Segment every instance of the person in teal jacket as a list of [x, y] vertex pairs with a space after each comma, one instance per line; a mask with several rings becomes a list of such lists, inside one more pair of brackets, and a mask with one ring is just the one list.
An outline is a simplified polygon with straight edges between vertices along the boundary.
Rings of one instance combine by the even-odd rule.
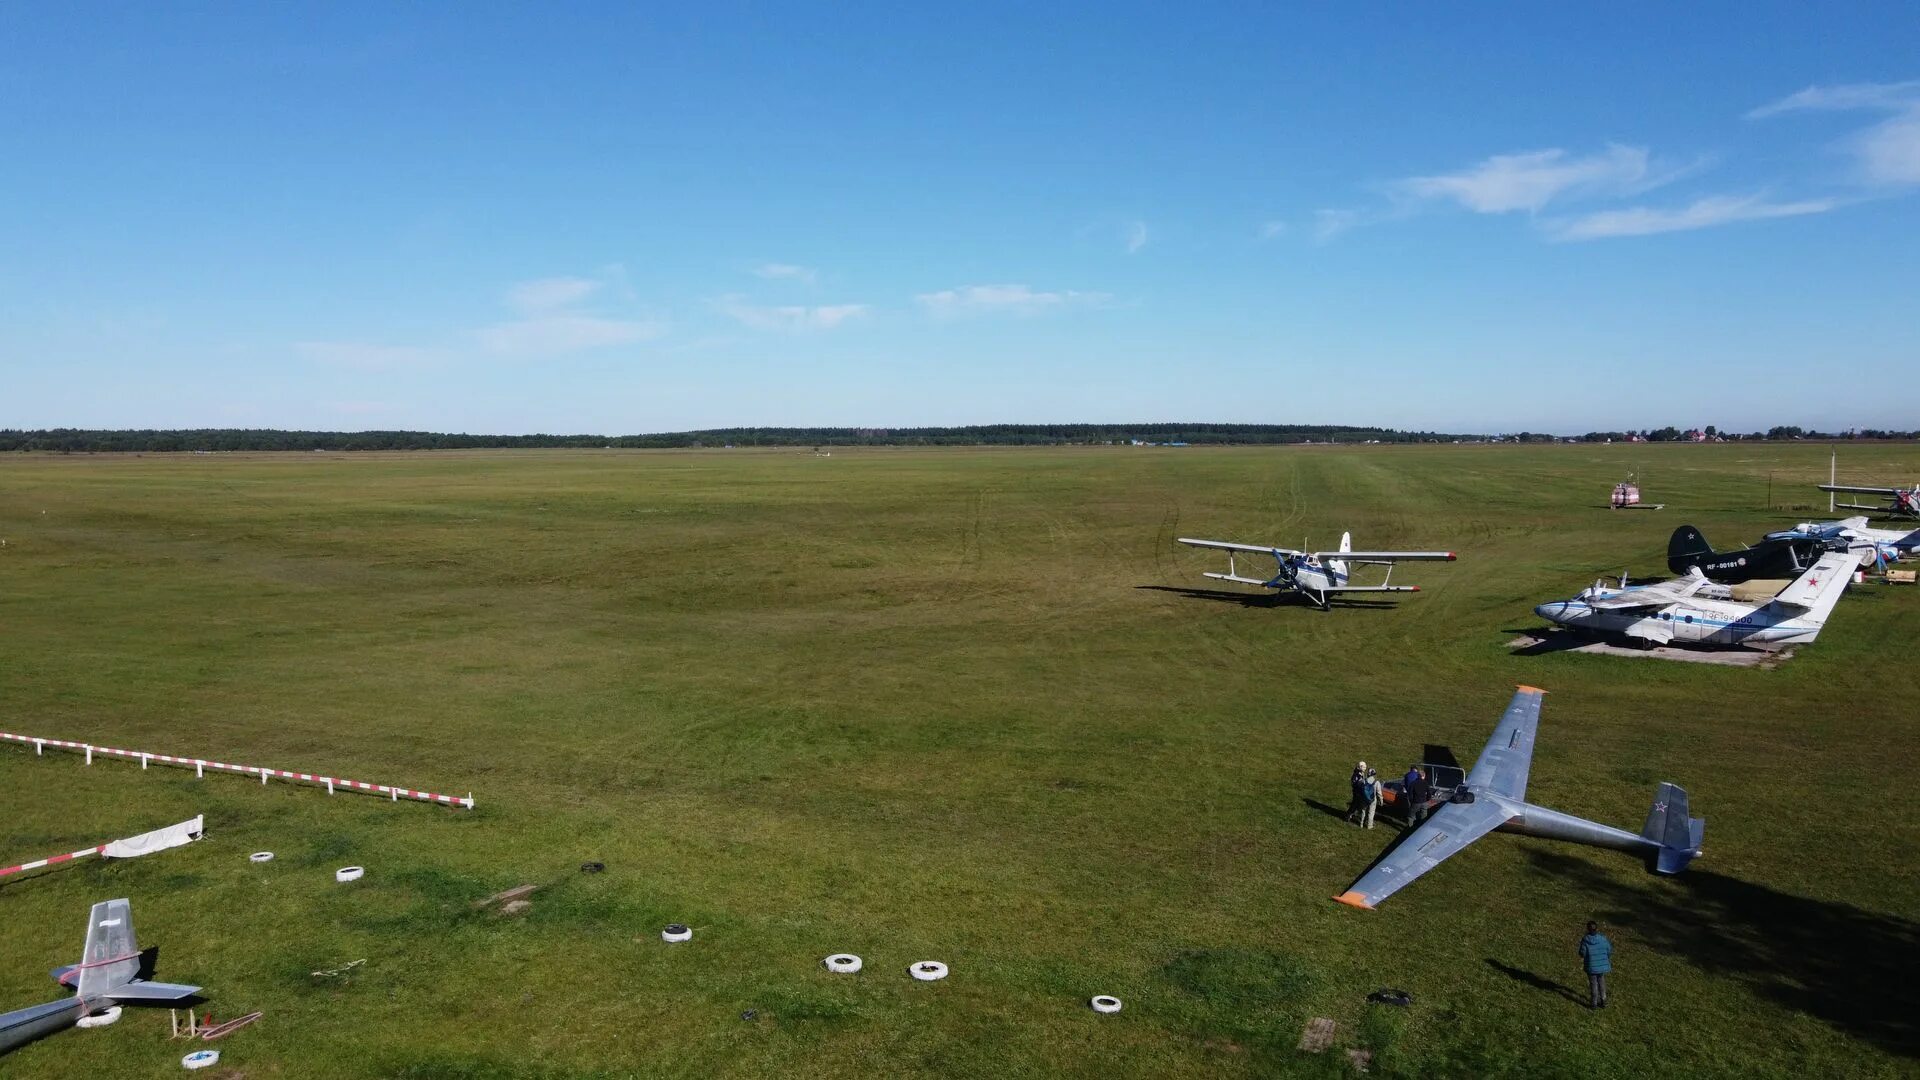
[[1579, 943], [1579, 953], [1589, 980], [1591, 1008], [1605, 1007], [1608, 999], [1606, 984], [1606, 976], [1611, 973], [1612, 944], [1606, 936], [1600, 933], [1596, 922], [1588, 921], [1586, 928], [1586, 933]]

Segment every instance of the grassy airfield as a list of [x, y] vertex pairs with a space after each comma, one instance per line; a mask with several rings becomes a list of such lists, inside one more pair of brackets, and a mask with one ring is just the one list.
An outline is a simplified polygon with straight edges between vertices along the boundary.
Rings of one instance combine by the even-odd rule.
[[[163, 979], [205, 984], [217, 1019], [264, 1009], [265, 1019], [223, 1041], [216, 1076], [546, 1077], [769, 1075], [1339, 1076], [1345, 1055], [1296, 1052], [1303, 1022], [1326, 1015], [1389, 1076], [1911, 1076], [1920, 1057], [1920, 829], [1913, 792], [1920, 588], [1857, 588], [1818, 643], [1772, 672], [1506, 649], [1536, 603], [1573, 594], [1600, 574], [1662, 575], [1667, 533], [1689, 521], [1722, 547], [1825, 511], [1826, 446], [1703, 446], [615, 452], [14, 457], [0, 462], [0, 729], [476, 795], [472, 813], [187, 772], [0, 747], [0, 866], [207, 814], [208, 840], [174, 852], [0, 880], [0, 1010], [53, 999], [47, 968], [77, 959], [89, 902], [126, 895]], [[1369, 914], [1331, 903], [1395, 835], [1338, 821], [1356, 757], [1400, 771], [1431, 740], [1472, 762], [1517, 682], [1549, 689], [1529, 794], [1540, 803], [1637, 830], [1659, 779], [1683, 784], [1708, 822], [1706, 854], [1686, 876], [1657, 880], [1626, 855], [1504, 835], [1489, 837]], [[1458, 548], [1461, 561], [1396, 570], [1422, 594], [1324, 612], [1209, 588], [1220, 560], [1173, 544], [1176, 535], [1333, 546], [1344, 528], [1364, 547]], [[116, 1027], [62, 1033], [0, 1059], [6, 1076], [179, 1075], [164, 1010], [130, 1010]], [[1589, 1014], [1573, 946], [1589, 916], [1615, 937], [1614, 1007]], [[1845, 476], [1885, 483], [1920, 476], [1920, 447], [1843, 447]], [[542, 885], [523, 918], [477, 914], [469, 902], [522, 882]], [[1659, 513], [1604, 510], [1610, 485], [1635, 468]], [[828, 975], [819, 960], [839, 950], [865, 958], [860, 976]], [[905, 966], [923, 958], [951, 964], [947, 981], [914, 983]], [[309, 971], [367, 959], [346, 985], [319, 985]], [[1368, 991], [1410, 989], [1412, 1009], [1369, 1008]], [[1096, 992], [1125, 999], [1117, 1017], [1086, 1008]], [[696, 928], [687, 945], [658, 940], [672, 920]], [[367, 878], [337, 886], [331, 871], [357, 862]]]

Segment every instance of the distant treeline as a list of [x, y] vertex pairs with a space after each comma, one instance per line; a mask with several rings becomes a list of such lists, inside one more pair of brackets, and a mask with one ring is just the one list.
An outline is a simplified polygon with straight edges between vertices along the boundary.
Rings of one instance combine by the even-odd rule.
[[0, 451], [121, 452], [388, 450], [496, 448], [674, 448], [738, 446], [1080, 445], [1113, 443], [1256, 444], [1323, 442], [1446, 442], [1484, 437], [1329, 425], [1194, 424], [1165, 423], [1130, 425], [1084, 424], [890, 428], [733, 428], [637, 435], [485, 435], [399, 431], [326, 432], [265, 429], [116, 430], [55, 429], [47, 430], [0, 429]]
[[1198, 424], [1160, 423], [1131, 425], [1085, 424], [886, 428], [755, 427], [634, 435], [485, 435], [404, 431], [325, 432], [266, 429], [113, 430], [63, 429], [35, 430], [0, 429], [0, 451], [97, 452], [339, 451], [501, 448], [625, 448], [780, 447], [1145, 444], [1149, 445], [1468, 442], [1493, 441], [1516, 442], [1674, 442], [1772, 440], [1916, 439], [1920, 432], [1870, 429], [1831, 433], [1785, 425], [1745, 434], [1720, 431], [1713, 426], [1689, 430], [1675, 428], [1598, 432], [1572, 437], [1526, 432], [1496, 436], [1399, 431], [1384, 428], [1323, 425]]

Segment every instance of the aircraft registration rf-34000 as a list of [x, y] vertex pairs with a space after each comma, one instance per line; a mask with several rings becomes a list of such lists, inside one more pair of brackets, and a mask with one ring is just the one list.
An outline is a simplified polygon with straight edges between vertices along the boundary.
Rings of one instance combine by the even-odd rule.
[[[1544, 690], [1520, 685], [1472, 771], [1451, 788], [1435, 787], [1441, 806], [1335, 900], [1351, 906], [1370, 909], [1469, 844], [1496, 830], [1640, 853], [1649, 857], [1657, 874], [1676, 874], [1701, 853], [1705, 819], [1690, 818], [1687, 791], [1670, 783], [1661, 783], [1641, 833], [1637, 834], [1529, 803], [1525, 797]], [[1396, 781], [1386, 785], [1396, 802], [1404, 797]]]
[[201, 987], [148, 981], [140, 977], [150, 959], [137, 948], [128, 899], [118, 899], [92, 904], [81, 962], [54, 970], [51, 974], [58, 984], [75, 989], [73, 995], [48, 1003], [0, 1014], [0, 1054], [77, 1023], [84, 1017], [110, 1009], [117, 1004], [177, 1002], [197, 994]]
[[1861, 560], [1858, 553], [1830, 551], [1772, 598], [1756, 603], [1735, 601], [1728, 587], [1712, 583], [1695, 568], [1684, 578], [1648, 585], [1609, 589], [1599, 582], [1572, 599], [1538, 605], [1535, 614], [1575, 631], [1620, 636], [1649, 645], [1665, 645], [1673, 642], [1714, 645], [1746, 645], [1771, 650], [1814, 641]]
[[[1355, 593], [1418, 592], [1418, 586], [1390, 584], [1392, 565], [1402, 561], [1453, 561], [1455, 552], [1373, 551], [1353, 551], [1350, 533], [1343, 533], [1338, 551], [1307, 551], [1271, 546], [1179, 537], [1179, 544], [1228, 551], [1229, 566], [1226, 573], [1206, 572], [1205, 577], [1302, 595], [1323, 610], [1327, 610], [1332, 594]], [[1271, 577], [1243, 576], [1238, 569], [1236, 555], [1242, 552], [1267, 556], [1276, 560], [1277, 570]], [[1353, 566], [1387, 566], [1387, 574], [1380, 584], [1366, 585], [1350, 584]]]

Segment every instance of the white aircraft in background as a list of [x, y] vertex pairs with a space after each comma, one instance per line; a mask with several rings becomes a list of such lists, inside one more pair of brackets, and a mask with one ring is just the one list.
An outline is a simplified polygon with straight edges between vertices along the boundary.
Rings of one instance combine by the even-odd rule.
[[1830, 522], [1803, 522], [1788, 530], [1767, 534], [1767, 539], [1782, 538], [1811, 537], [1831, 542], [1844, 541], [1850, 550], [1860, 555], [1863, 563], [1880, 565], [1920, 553], [1920, 529], [1911, 530], [1870, 528], [1866, 516], [1857, 516]]
[[1920, 484], [1903, 488], [1842, 485], [1831, 483], [1817, 485], [1820, 490], [1832, 493], [1848, 493], [1878, 495], [1886, 499], [1883, 505], [1852, 504], [1844, 503], [1836, 505], [1842, 508], [1864, 510], [1875, 516], [1914, 519], [1920, 519]]
[[[1350, 533], [1343, 533], [1338, 551], [1312, 552], [1271, 546], [1179, 537], [1178, 542], [1189, 546], [1225, 550], [1230, 554], [1227, 573], [1207, 572], [1202, 576], [1302, 595], [1323, 610], [1328, 609], [1330, 594], [1357, 592], [1418, 592], [1418, 586], [1389, 584], [1393, 564], [1402, 561], [1453, 561], [1457, 556], [1452, 552], [1353, 551]], [[1270, 577], [1243, 576], [1238, 572], [1235, 555], [1241, 551], [1275, 558], [1277, 571]], [[1386, 579], [1376, 585], [1350, 585], [1352, 566], [1381, 565], [1388, 567]]]
[[1772, 598], [1758, 604], [1735, 601], [1729, 588], [1711, 583], [1695, 569], [1685, 578], [1655, 584], [1609, 589], [1599, 582], [1572, 599], [1539, 605], [1534, 612], [1552, 622], [1579, 631], [1623, 636], [1657, 646], [1674, 642], [1722, 645], [1748, 645], [1770, 650], [1814, 641], [1861, 560], [1857, 552], [1829, 552]]

